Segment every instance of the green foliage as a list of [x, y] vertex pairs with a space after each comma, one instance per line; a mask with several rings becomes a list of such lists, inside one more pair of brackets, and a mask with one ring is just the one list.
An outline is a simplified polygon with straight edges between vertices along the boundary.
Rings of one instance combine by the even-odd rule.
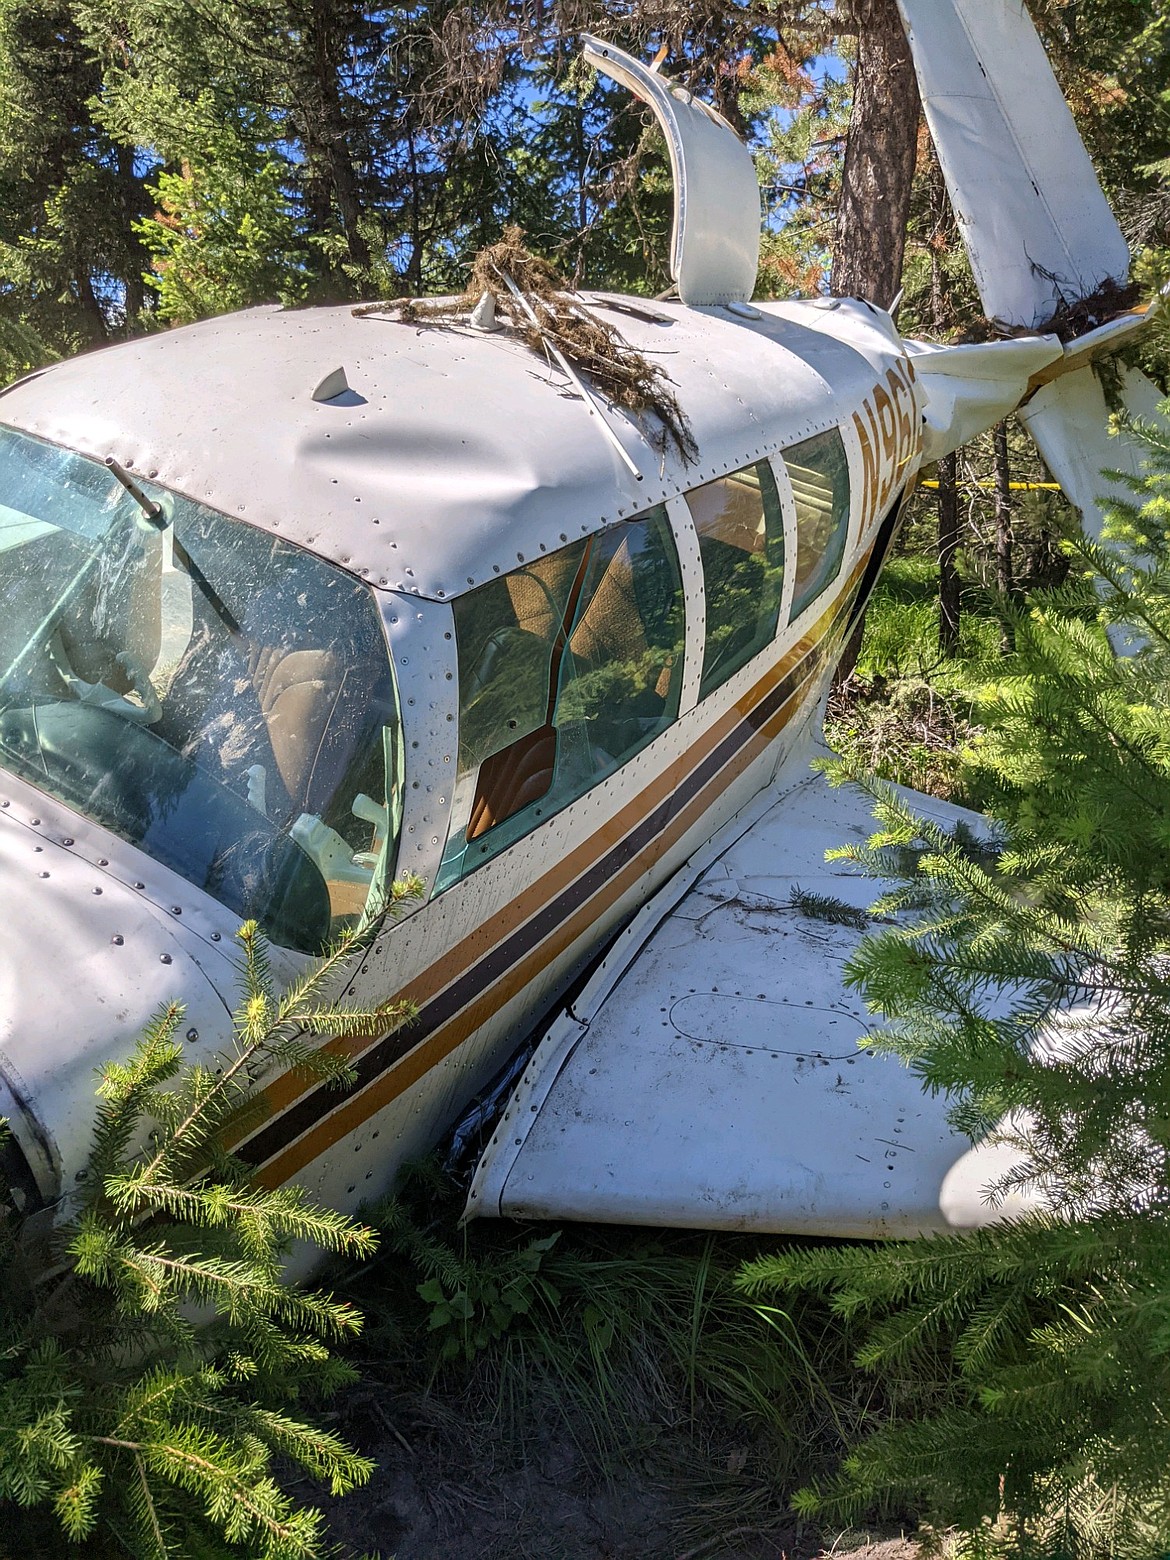
[[867, 610], [864, 639], [853, 676], [832, 692], [826, 715], [826, 737], [833, 750], [859, 770], [878, 773], [885, 780], [967, 805], [979, 805], [983, 797], [964, 759], [979, 729], [974, 697], [982, 682], [1003, 668], [998, 645], [999, 627], [991, 598], [974, 588], [968, 591], [957, 656], [945, 658], [938, 649], [937, 568], [913, 552], [890, 561], [880, 578]]
[[851, 99], [850, 83], [845, 76], [824, 68], [824, 60], [817, 60], [825, 41], [814, 32], [790, 39], [778, 39], [752, 73], [747, 104], [763, 116], [757, 164], [769, 216], [762, 239], [759, 291], [770, 297], [813, 296], [828, 290], [832, 245]]
[[932, 1523], [961, 1525], [973, 1552], [1087, 1559], [1154, 1554], [1170, 1546], [1170, 823], [1170, 433], [1150, 429], [1148, 470], [1131, 503], [1113, 505], [1104, 541], [1071, 543], [1075, 565], [1099, 587], [1097, 610], [1088, 614], [1079, 582], [1018, 619], [1016, 659], [978, 699], [986, 734], [974, 746], [979, 767], [995, 777], [999, 836], [989, 845], [939, 830], [879, 788], [879, 831], [867, 847], [838, 852], [895, 883], [874, 909], [898, 919], [865, 941], [847, 974], [885, 1021], [866, 1041], [905, 1061], [926, 1087], [949, 1096], [953, 1123], [976, 1139], [996, 1134], [1015, 1148], [1015, 1162], [988, 1191], [993, 1200], [1025, 1194], [1034, 1210], [1012, 1225], [912, 1245], [791, 1252], [748, 1265], [740, 1280], [751, 1294], [798, 1290], [829, 1296], [835, 1313], [860, 1331], [859, 1364], [907, 1390], [901, 1412], [849, 1455], [838, 1478], [801, 1496], [802, 1509], [851, 1513], [881, 1501], [912, 1500]]
[[872, 1390], [851, 1367], [842, 1333], [817, 1299], [768, 1308], [749, 1302], [733, 1285], [739, 1255], [758, 1249], [750, 1240], [701, 1234], [570, 1226], [552, 1236], [502, 1220], [458, 1224], [464, 1198], [432, 1165], [413, 1166], [394, 1201], [376, 1216], [385, 1234], [382, 1254], [349, 1290], [366, 1315], [375, 1356], [369, 1368], [397, 1383], [421, 1370], [430, 1389], [437, 1378], [470, 1430], [525, 1454], [546, 1455], [550, 1439], [574, 1444], [587, 1468], [609, 1477], [631, 1469], [687, 1479], [697, 1536], [709, 1537], [732, 1524], [752, 1522], [765, 1532], [782, 1520], [795, 1479], [832, 1464], [843, 1435], [872, 1425]]
[[295, 302], [305, 293], [307, 252], [300, 241], [285, 190], [288, 164], [265, 148], [249, 111], [225, 118], [209, 95], [203, 94], [188, 110], [181, 172], [160, 171], [152, 191], [161, 208], [134, 227], [152, 257], [153, 270], [148, 280], [158, 295], [158, 318], [177, 324], [261, 302]]
[[535, 1298], [555, 1307], [560, 1297], [556, 1286], [540, 1272], [542, 1260], [558, 1239], [559, 1231], [550, 1236], [531, 1240], [517, 1250], [509, 1250], [478, 1262], [457, 1258], [449, 1248], [417, 1238], [410, 1241], [405, 1251], [423, 1271], [432, 1274], [417, 1286], [417, 1294], [430, 1308], [428, 1329], [442, 1335], [439, 1359], [444, 1360], [460, 1355], [469, 1362], [490, 1345], [502, 1338], [516, 1319], [530, 1313]]
[[375, 1232], [332, 1210], [318, 1208], [299, 1187], [259, 1188], [223, 1144], [253, 1111], [253, 1079], [271, 1065], [346, 1083], [347, 1066], [311, 1042], [317, 1032], [343, 1033], [403, 1016], [392, 1004], [371, 1013], [335, 1007], [327, 998], [337, 973], [361, 946], [352, 936], [287, 993], [273, 990], [264, 939], [252, 922], [241, 928], [241, 1001], [235, 1012], [233, 1049], [213, 1060], [188, 1063], [182, 1051], [180, 1005], [161, 1010], [128, 1060], [104, 1068], [88, 1170], [68, 1205], [68, 1219], [49, 1238], [10, 1219], [0, 1231], [0, 1504], [8, 1541], [59, 1553], [60, 1538], [143, 1560], [232, 1553], [272, 1560], [305, 1560], [323, 1553], [322, 1516], [285, 1493], [280, 1475], [293, 1465], [337, 1495], [365, 1481], [372, 1468], [335, 1434], [304, 1418], [299, 1403], [331, 1393], [353, 1375], [332, 1350], [357, 1334], [362, 1318], [350, 1302], [282, 1281], [290, 1244], [353, 1258], [373, 1251]]

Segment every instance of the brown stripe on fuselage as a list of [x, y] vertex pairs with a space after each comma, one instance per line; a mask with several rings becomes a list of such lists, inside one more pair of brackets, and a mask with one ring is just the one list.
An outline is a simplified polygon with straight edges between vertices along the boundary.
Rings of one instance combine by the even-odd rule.
[[793, 717], [804, 686], [820, 664], [833, 621], [843, 619], [866, 560], [863, 554], [834, 607], [691, 748], [605, 825], [493, 919], [493, 946], [484, 952], [481, 933], [470, 935], [419, 976], [403, 993], [420, 1006], [419, 1021], [404, 1031], [349, 1046], [358, 1071], [357, 1091], [333, 1106], [336, 1095], [287, 1077], [273, 1081], [267, 1097], [282, 1114], [254, 1133], [240, 1154], [251, 1163], [265, 1166], [257, 1179], [279, 1185], [411, 1086], [516, 995], [593, 923], [599, 912], [620, 897], [660, 852], [682, 837], [710, 805], [710, 787], [725, 784], [727, 769], [742, 770]]

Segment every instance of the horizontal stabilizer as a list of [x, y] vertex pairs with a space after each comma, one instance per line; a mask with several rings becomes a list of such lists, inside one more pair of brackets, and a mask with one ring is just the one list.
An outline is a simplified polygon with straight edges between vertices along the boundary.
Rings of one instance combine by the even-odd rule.
[[905, 343], [924, 397], [922, 462], [931, 463], [954, 451], [1016, 409], [1034, 377], [1063, 360], [1061, 344], [1054, 335], [968, 344], [948, 345], [909, 340]]
[[927, 119], [986, 314], [1009, 324], [1035, 328], [1051, 317], [1059, 300], [1087, 297], [1108, 279], [1123, 283], [1129, 272], [1129, 251], [1022, 0], [898, 0], [908, 34]]
[[[1091, 366], [1085, 366], [1043, 385], [1020, 411], [1021, 419], [1069, 501], [1079, 510], [1085, 532], [1092, 537], [1099, 536], [1102, 518], [1101, 503], [1111, 497], [1133, 500], [1133, 490], [1102, 474], [1111, 470], [1140, 478], [1147, 453], [1142, 442], [1126, 429], [1111, 434], [1111, 413], [1102, 384]], [[1162, 397], [1156, 386], [1138, 370], [1125, 370], [1120, 383], [1120, 401], [1129, 417], [1149, 423], [1161, 422], [1159, 407]]]
[[[844, 864], [825, 865], [824, 851], [873, 831], [868, 798], [829, 789], [820, 777], [779, 784], [753, 807], [756, 821], [716, 840], [636, 918], [570, 1011], [558, 1018], [535, 1052], [472, 1182], [467, 1213], [873, 1238], [977, 1225], [1019, 1210], [1022, 1200], [996, 1211], [983, 1201], [983, 1186], [1007, 1169], [1015, 1152], [1005, 1144], [973, 1146], [948, 1126], [943, 1101], [924, 1095], [916, 1078], [898, 1062], [858, 1048], [869, 1023], [856, 995], [844, 986], [843, 967], [863, 933], [807, 913], [793, 900], [794, 887], [865, 907], [876, 887]], [[946, 822], [977, 817], [920, 796], [914, 804]]]

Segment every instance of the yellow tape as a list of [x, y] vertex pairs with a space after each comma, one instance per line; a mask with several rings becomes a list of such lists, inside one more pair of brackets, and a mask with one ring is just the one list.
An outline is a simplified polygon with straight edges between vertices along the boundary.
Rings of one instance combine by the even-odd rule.
[[[1040, 483], [1020, 482], [1013, 481], [1008, 484], [1010, 491], [1032, 491], [1036, 490], [1055, 491], [1062, 491], [1060, 484], [1055, 482]], [[960, 488], [974, 486], [981, 489], [994, 489], [999, 485], [993, 480], [981, 480], [974, 483], [965, 482], [957, 484]], [[939, 485], [937, 480], [932, 479], [923, 481], [921, 485], [926, 488], [937, 489]]]

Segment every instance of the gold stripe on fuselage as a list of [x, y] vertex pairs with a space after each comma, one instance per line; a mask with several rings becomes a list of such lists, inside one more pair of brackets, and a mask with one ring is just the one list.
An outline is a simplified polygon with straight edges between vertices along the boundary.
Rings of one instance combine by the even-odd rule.
[[[273, 1155], [257, 1172], [257, 1181], [273, 1187], [286, 1181], [412, 1086], [532, 982], [647, 870], [648, 861], [679, 841], [708, 809], [730, 775], [740, 774], [788, 723], [801, 704], [807, 678], [656, 836], [525, 956], [431, 1034], [358, 1091], [346, 1097], [291, 1144]], [[420, 1007], [436, 998], [470, 968], [553, 901], [652, 813], [735, 729], [751, 717], [768, 695], [821, 643], [859, 579], [870, 556], [868, 549], [819, 621], [674, 762], [595, 833], [492, 917], [492, 943], [484, 945], [481, 928], [462, 940], [410, 982], [400, 995]], [[286, 1110], [313, 1085], [293, 1073], [272, 1081], [264, 1092], [275, 1115]], [[354, 1061], [381, 1037], [329, 1041], [327, 1049]]]

